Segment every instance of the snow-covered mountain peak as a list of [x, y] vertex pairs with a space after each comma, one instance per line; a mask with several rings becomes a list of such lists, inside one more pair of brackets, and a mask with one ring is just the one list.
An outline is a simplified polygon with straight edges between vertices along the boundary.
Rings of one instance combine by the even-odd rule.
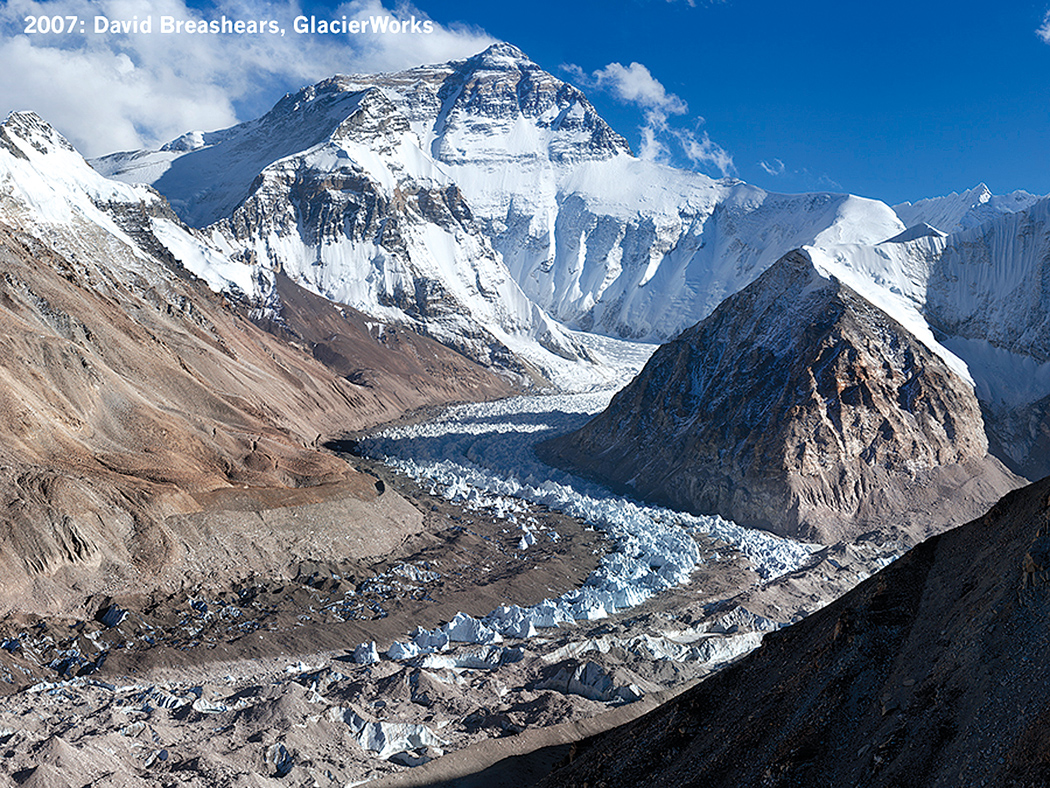
[[430, 73], [441, 78], [437, 93], [440, 104], [435, 115], [421, 119], [428, 128], [432, 155], [441, 161], [453, 164], [500, 161], [518, 161], [539, 158], [551, 161], [575, 161], [606, 158], [631, 151], [628, 143], [603, 120], [581, 91], [546, 72], [511, 44], [496, 44], [472, 58], [448, 64], [450, 74], [439, 67]]
[[982, 182], [966, 192], [965, 191], [963, 196], [973, 201], [973, 205], [987, 203], [993, 196], [993, 194], [987, 185]]
[[105, 202], [137, 202], [147, 199], [158, 199], [147, 189], [112, 182], [96, 173], [67, 140], [49, 124], [34, 112], [13, 112], [0, 127], [0, 202], [7, 211], [18, 209], [26, 213], [27, 221], [38, 224], [44, 223], [65, 224], [80, 216], [94, 222], [106, 221], [95, 204]]
[[512, 44], [505, 42], [497, 42], [481, 52], [469, 58], [466, 62], [476, 69], [504, 70], [511, 69], [539, 69], [540, 67], [535, 63], [520, 49]]
[[953, 192], [945, 196], [920, 200], [914, 203], [906, 202], [892, 207], [908, 227], [924, 222], [948, 234], [975, 227], [1000, 216], [1025, 210], [1042, 198], [1021, 189], [1004, 195], [995, 195], [983, 182], [974, 187], [961, 193]]
[[921, 222], [906, 229], [897, 235], [884, 241], [883, 243], [904, 243], [926, 237], [940, 238], [944, 238], [947, 234], [930, 225], [925, 222]]
[[41, 155], [57, 149], [75, 153], [74, 147], [55, 129], [34, 112], [30, 111], [16, 111], [11, 113], [2, 125], [3, 131], [3, 139], [16, 145], [26, 153], [24, 146], [13, 140], [14, 138], [31, 147]]
[[183, 153], [199, 149], [204, 147], [208, 144], [205, 131], [195, 130], [186, 133], [164, 145], [160, 149], [161, 151]]
[[0, 220], [37, 233], [51, 246], [71, 256], [104, 254], [115, 276], [144, 278], [160, 288], [166, 274], [157, 273], [160, 259], [180, 261], [184, 268], [202, 278], [214, 290], [235, 294], [257, 304], [266, 300], [273, 288], [273, 276], [257, 267], [234, 262], [180, 223], [162, 196], [147, 186], [122, 183], [103, 177], [48, 123], [32, 112], [13, 113], [0, 127]]

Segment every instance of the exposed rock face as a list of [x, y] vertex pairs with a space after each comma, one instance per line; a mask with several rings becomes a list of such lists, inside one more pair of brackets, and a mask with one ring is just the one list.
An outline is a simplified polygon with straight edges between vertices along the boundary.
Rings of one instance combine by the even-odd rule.
[[875, 246], [851, 244], [826, 245], [817, 251], [826, 267], [878, 305], [910, 312], [913, 319], [901, 321], [912, 330], [926, 328], [966, 366], [982, 408], [993, 453], [1015, 472], [1036, 480], [1050, 473], [1050, 456], [1047, 452], [1047, 403], [1050, 397], [1050, 199], [1015, 194], [993, 199], [983, 187], [970, 193], [929, 201], [926, 208], [951, 212], [974, 201], [978, 213], [962, 219], [950, 236], [921, 223]]
[[634, 723], [580, 745], [576, 760], [541, 783], [546, 788], [598, 785], [638, 788], [692, 786], [1019, 786], [1045, 786], [1048, 774], [1047, 743], [1050, 738], [1050, 704], [1045, 688], [1050, 678], [1050, 647], [1044, 626], [1050, 605], [1046, 551], [1050, 532], [1049, 479], [1006, 496], [982, 518], [923, 543], [837, 601], [786, 630], [766, 635], [758, 651]]
[[[376, 88], [356, 94], [359, 103], [323, 144], [268, 165], [255, 179], [248, 194], [232, 213], [212, 227], [240, 258], [283, 273], [317, 294], [366, 310], [387, 321], [407, 323], [487, 365], [527, 375], [530, 370], [509, 346], [519, 349], [532, 338], [562, 357], [571, 358], [583, 351], [522, 294], [480, 230], [458, 188], [421, 155], [404, 115]], [[337, 95], [347, 86], [335, 79], [322, 88]]]
[[[822, 274], [804, 251], [787, 254], [755, 282], [720, 305], [712, 315], [657, 351], [637, 378], [613, 399], [608, 409], [578, 431], [550, 442], [543, 449], [554, 461], [635, 490], [644, 497], [697, 512], [721, 514], [740, 523], [829, 542], [871, 530], [906, 531], [915, 538], [976, 513], [1018, 482], [988, 453], [980, 407], [969, 385], [898, 323], [835, 278]], [[931, 507], [944, 496], [953, 500], [948, 508]]]

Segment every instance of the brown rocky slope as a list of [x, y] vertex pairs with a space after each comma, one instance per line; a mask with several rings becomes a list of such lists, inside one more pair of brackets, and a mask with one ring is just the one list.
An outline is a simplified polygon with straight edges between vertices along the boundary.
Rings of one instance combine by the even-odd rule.
[[[379, 496], [373, 479], [321, 448], [320, 439], [394, 418], [412, 407], [508, 394], [508, 384], [450, 350], [402, 329], [382, 326], [281, 281], [277, 290], [286, 301], [261, 314], [217, 295], [187, 271], [150, 231], [150, 213], [169, 211], [158, 196], [137, 204], [99, 206], [118, 222], [121, 232], [96, 221], [81, 192], [64, 194], [69, 219], [50, 219], [20, 194], [16, 174], [0, 191], [0, 611], [53, 612], [71, 609], [92, 595], [196, 584], [221, 577], [225, 583], [255, 573], [278, 577], [295, 571], [295, 561], [383, 554], [420, 525], [423, 516], [396, 494]], [[3, 161], [41, 161], [71, 154], [67, 143], [35, 116], [23, 115], [3, 125]], [[264, 314], [272, 332], [252, 324]]]
[[579, 745], [576, 760], [546, 777], [543, 788], [679, 786], [1046, 786], [1050, 781], [1050, 643], [1045, 622], [1050, 611], [1050, 478], [1007, 495], [981, 519], [929, 539], [834, 603], [792, 627], [765, 637], [760, 650], [638, 721]]
[[628, 488], [650, 500], [701, 513], [717, 513], [742, 524], [830, 543], [874, 530], [916, 541], [936, 530], [974, 517], [1020, 481], [989, 454], [980, 407], [970, 386], [900, 324], [838, 280], [820, 273], [801, 249], [785, 256], [744, 290], [728, 298], [710, 316], [659, 349], [638, 376], [612, 400], [608, 408], [581, 429], [540, 446], [541, 453], [552, 462]]

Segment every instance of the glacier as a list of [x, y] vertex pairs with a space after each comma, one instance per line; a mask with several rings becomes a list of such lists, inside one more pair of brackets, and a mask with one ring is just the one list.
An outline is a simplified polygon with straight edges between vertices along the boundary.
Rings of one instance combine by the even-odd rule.
[[[460, 614], [436, 630], [417, 629], [407, 641], [395, 642], [386, 653], [387, 659], [407, 659], [440, 652], [456, 641], [495, 645], [503, 638], [531, 637], [540, 629], [583, 620], [596, 620], [634, 606], [660, 592], [688, 581], [701, 559], [694, 534], [707, 534], [725, 542], [745, 555], [757, 573], [768, 580], [800, 568], [819, 547], [742, 527], [716, 516], [696, 516], [627, 500], [602, 486], [546, 466], [532, 453], [534, 443], [577, 427], [606, 406], [614, 391], [607, 389], [577, 394], [553, 394], [522, 396], [496, 402], [455, 406], [428, 422], [383, 430], [360, 441], [360, 451], [380, 459], [439, 494], [470, 509], [486, 509], [515, 520], [523, 511], [518, 499], [541, 504], [583, 519], [606, 534], [614, 545], [582, 587], [529, 607], [503, 606], [480, 619]], [[374, 646], [363, 644], [355, 654], [370, 660]]]

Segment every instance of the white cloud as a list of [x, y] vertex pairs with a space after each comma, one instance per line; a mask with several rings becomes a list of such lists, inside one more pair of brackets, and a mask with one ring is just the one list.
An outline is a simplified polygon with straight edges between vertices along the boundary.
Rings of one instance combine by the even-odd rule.
[[1044, 16], [1042, 24], [1036, 31], [1036, 35], [1043, 40], [1044, 43], [1050, 44], [1050, 10]]
[[624, 102], [636, 104], [650, 111], [657, 112], [664, 116], [684, 114], [689, 110], [686, 103], [675, 94], [667, 92], [663, 85], [655, 79], [644, 65], [634, 62], [627, 67], [614, 62], [594, 72], [592, 78], [595, 86], [611, 93]]
[[774, 158], [772, 162], [760, 161], [757, 165], [771, 176], [779, 176], [785, 172], [785, 164], [777, 158]]
[[[735, 169], [731, 155], [710, 139], [706, 132], [701, 133], [672, 127], [671, 118], [688, 114], [688, 104], [677, 95], [668, 91], [643, 64], [633, 62], [628, 66], [613, 62], [589, 75], [575, 64], [563, 65], [561, 69], [582, 86], [605, 91], [625, 103], [638, 106], [644, 113], [645, 123], [640, 129], [639, 158], [667, 163], [673, 162], [675, 151], [679, 150], [694, 167], [715, 168], [724, 176], [734, 173]], [[702, 116], [694, 119], [697, 127], [705, 122]], [[672, 151], [673, 142], [679, 143]]]
[[[683, 2], [687, 5], [694, 8], [698, 6], [697, 0], [665, 0], [669, 3]], [[728, 0], [701, 0], [705, 6], [711, 6], [724, 4]]]
[[699, 135], [688, 132], [680, 131], [676, 134], [686, 155], [695, 166], [706, 166], [718, 169], [724, 177], [736, 172], [731, 155], [720, 146], [712, 141], [705, 131]]
[[789, 189], [793, 191], [822, 191], [843, 192], [843, 186], [825, 173], [817, 173], [810, 171], [807, 167], [795, 168], [788, 167], [780, 158], [774, 158], [770, 161], [764, 160], [757, 162], [754, 166], [765, 174], [778, 179], [778, 188]]
[[[495, 41], [492, 37], [474, 28], [433, 26], [433, 33], [337, 35], [294, 34], [291, 23], [301, 10], [296, 0], [216, 0], [213, 7], [204, 11], [188, 8], [184, 0], [8, 0], [0, 9], [0, 116], [19, 109], [32, 109], [54, 125], [88, 156], [163, 143], [193, 129], [214, 130], [263, 113], [285, 92], [336, 74], [393, 70], [471, 56]], [[181, 19], [277, 20], [286, 35], [162, 34], [157, 30], [162, 14]], [[324, 14], [324, 18], [339, 20], [391, 15], [398, 19], [426, 16], [408, 4], [389, 10], [378, 0], [351, 0]], [[24, 16], [76, 16], [87, 21], [84, 34], [24, 35]], [[94, 34], [94, 17], [124, 20], [153, 18], [153, 33]]]

